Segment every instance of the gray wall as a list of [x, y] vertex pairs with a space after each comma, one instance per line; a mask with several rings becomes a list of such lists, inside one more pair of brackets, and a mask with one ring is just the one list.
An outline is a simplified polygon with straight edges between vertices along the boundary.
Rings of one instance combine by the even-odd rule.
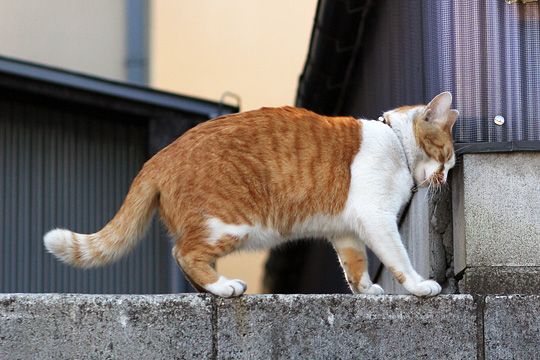
[[458, 167], [453, 171], [452, 180], [455, 273], [463, 277], [458, 286], [461, 292], [477, 294], [538, 294], [540, 289], [540, 188], [537, 183], [540, 178], [540, 152], [514, 152], [510, 153], [465, 154]]
[[70, 292], [93, 293], [152, 293], [169, 292], [169, 247], [166, 241], [159, 241], [159, 228], [154, 225], [148, 235], [133, 253], [116, 264], [97, 270], [78, 270], [62, 264], [45, 251], [42, 242], [43, 233], [55, 227], [65, 227], [81, 233], [96, 232], [115, 214], [125, 195], [132, 180], [146, 159], [148, 147], [148, 122], [133, 116], [102, 112], [58, 103], [46, 102], [37, 98], [12, 96], [0, 92], [0, 190], [0, 292]]

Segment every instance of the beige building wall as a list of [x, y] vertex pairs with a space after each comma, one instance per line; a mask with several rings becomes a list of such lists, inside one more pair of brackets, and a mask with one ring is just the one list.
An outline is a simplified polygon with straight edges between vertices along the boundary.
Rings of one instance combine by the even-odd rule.
[[126, 40], [125, 27], [125, 0], [0, 0], [0, 55], [11, 57], [120, 80], [125, 79]]
[[230, 91], [242, 96], [242, 111], [265, 106], [277, 106], [293, 103], [299, 76], [306, 58], [317, 0], [275, 0], [271, 1], [253, 0], [230, 0], [226, 1], [208, 0], [162, 0], [152, 2], [151, 17], [151, 60], [150, 79], [153, 86], [179, 92], [185, 94], [219, 100], [224, 91]]
[[[275, 0], [271, 1], [253, 0], [230, 0], [226, 1], [208, 0], [162, 0], [152, 2], [150, 41], [150, 81], [152, 86], [203, 98], [219, 99], [226, 90], [241, 96], [243, 110], [255, 109], [264, 106], [277, 106], [294, 103], [297, 84], [306, 58], [317, 0]], [[247, 280], [249, 293], [261, 292], [261, 280], [266, 252], [231, 255], [218, 262], [218, 270], [229, 277]]]

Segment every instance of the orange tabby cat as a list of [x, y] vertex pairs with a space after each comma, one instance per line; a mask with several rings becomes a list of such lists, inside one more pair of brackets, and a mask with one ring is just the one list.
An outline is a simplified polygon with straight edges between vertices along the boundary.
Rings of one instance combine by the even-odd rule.
[[369, 246], [407, 290], [419, 296], [437, 295], [442, 290], [436, 282], [423, 279], [412, 267], [399, 235], [396, 222], [398, 214], [409, 199], [414, 185], [439, 185], [446, 181], [447, 173], [454, 163], [451, 129], [459, 113], [449, 108], [452, 100], [450, 93], [441, 93], [427, 105], [403, 107], [384, 113], [386, 124], [347, 117], [328, 117], [292, 107], [268, 108], [220, 117], [193, 128], [148, 161], [133, 182], [124, 203], [114, 218], [99, 232], [87, 235], [60, 229], [50, 231], [44, 238], [46, 248], [64, 262], [80, 267], [102, 266], [116, 260], [132, 249], [145, 232], [156, 208], [174, 240], [173, 255], [189, 279], [199, 290], [225, 297], [241, 295], [246, 289], [244, 281], [227, 279], [215, 271], [215, 260], [237, 249], [266, 248], [291, 240], [309, 237], [324, 237], [332, 242], [337, 251], [352, 291], [370, 294], [380, 294], [384, 291], [368, 279], [365, 245]]

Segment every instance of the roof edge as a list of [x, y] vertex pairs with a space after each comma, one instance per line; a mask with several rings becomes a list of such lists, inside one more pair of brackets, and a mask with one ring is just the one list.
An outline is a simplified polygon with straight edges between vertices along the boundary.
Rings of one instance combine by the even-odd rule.
[[2, 73], [21, 78], [52, 84], [63, 87], [109, 96], [118, 99], [127, 100], [173, 110], [185, 111], [206, 116], [210, 118], [223, 114], [238, 112], [238, 107], [198, 98], [186, 96], [147, 87], [99, 77], [53, 67], [6, 57], [0, 56], [0, 73]]

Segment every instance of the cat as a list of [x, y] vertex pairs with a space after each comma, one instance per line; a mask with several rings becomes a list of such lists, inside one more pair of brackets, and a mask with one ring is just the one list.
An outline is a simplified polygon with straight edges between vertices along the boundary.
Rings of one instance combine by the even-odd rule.
[[383, 288], [371, 281], [367, 271], [366, 244], [407, 291], [418, 296], [434, 296], [442, 291], [437, 281], [423, 279], [413, 268], [398, 232], [397, 217], [409, 200], [415, 186], [442, 186], [455, 162], [451, 131], [459, 113], [451, 108], [452, 96], [448, 91], [435, 96], [427, 105], [405, 106], [383, 113], [383, 122], [342, 117], [321, 116], [307, 110], [291, 107], [267, 108], [219, 117], [196, 126], [147, 161], [133, 182], [123, 204], [113, 219], [100, 231], [88, 236], [61, 229], [50, 230], [43, 238], [46, 249], [65, 263], [85, 268], [109, 264], [129, 252], [143, 235], [157, 209], [174, 242], [172, 254], [190, 282], [199, 290], [223, 297], [240, 296], [248, 288], [242, 280], [225, 278], [215, 271], [216, 259], [237, 250], [267, 248], [300, 238], [326, 238], [333, 244], [353, 293], [384, 294]]

